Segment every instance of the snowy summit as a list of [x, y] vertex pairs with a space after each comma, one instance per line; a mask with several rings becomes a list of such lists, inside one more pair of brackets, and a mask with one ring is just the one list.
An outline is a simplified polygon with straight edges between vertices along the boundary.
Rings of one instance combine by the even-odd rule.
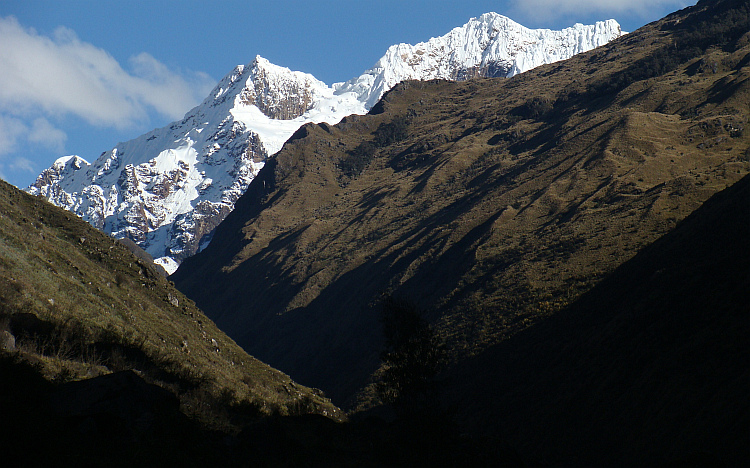
[[311, 75], [277, 66], [259, 56], [246, 66], [238, 66], [220, 81], [204, 101], [186, 114], [183, 119], [124, 143], [104, 153], [92, 164], [77, 156], [58, 158], [26, 191], [45, 197], [54, 204], [76, 213], [96, 227], [118, 238], [130, 238], [147, 251], [171, 274], [183, 259], [196, 253], [209, 242], [214, 228], [227, 216], [269, 156], [280, 150], [284, 143], [299, 127], [308, 122], [336, 124], [346, 115], [366, 113], [394, 85], [406, 79], [427, 80], [435, 78], [461, 80], [477, 77], [510, 77], [542, 64], [554, 62], [594, 48], [622, 35], [619, 24], [613, 19], [587, 26], [579, 24], [561, 31], [526, 28], [501, 15], [489, 12], [442, 36], [417, 45], [401, 44], [392, 46], [374, 67], [353, 80], [328, 86]]
[[432, 79], [463, 80], [475, 77], [510, 77], [541, 65], [563, 60], [605, 44], [623, 34], [619, 24], [613, 19], [586, 26], [581, 24], [558, 31], [546, 29], [529, 29], [504, 16], [494, 13], [487, 13], [477, 18], [473, 18], [465, 25], [455, 28], [447, 34], [416, 45], [402, 44], [391, 46], [386, 53], [374, 66], [359, 77], [344, 83], [334, 85], [338, 92], [355, 92], [368, 109], [374, 106], [384, 93], [403, 80], [428, 80]]

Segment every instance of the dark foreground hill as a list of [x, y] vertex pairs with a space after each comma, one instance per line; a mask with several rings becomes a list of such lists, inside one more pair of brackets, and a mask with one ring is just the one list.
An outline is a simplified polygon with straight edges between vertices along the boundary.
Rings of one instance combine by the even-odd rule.
[[348, 118], [337, 126], [311, 125], [302, 128], [263, 169], [204, 252], [186, 261], [172, 279], [245, 349], [307, 384], [322, 388], [339, 404], [350, 403], [378, 367], [382, 341], [377, 311], [384, 294], [410, 298], [428, 311], [428, 319], [447, 342], [455, 364], [560, 311], [643, 248], [670, 231], [711, 196], [736, 182], [750, 171], [750, 133], [746, 128], [750, 114], [750, 25], [747, 2], [725, 0], [700, 2], [591, 52], [508, 79], [483, 79], [464, 82], [408, 82], [396, 87], [366, 116]]
[[296, 384], [288, 376], [251, 357], [223, 333], [152, 264], [132, 254], [128, 248], [69, 213], [0, 181], [0, 415], [0, 456], [5, 466], [94, 465], [113, 466], [193, 464], [198, 460], [220, 459], [229, 449], [217, 450], [225, 436], [234, 435], [248, 424], [259, 424], [271, 417], [317, 414], [341, 421], [342, 413], [317, 391]]
[[716, 195], [664, 237], [644, 249], [564, 311], [465, 362], [453, 372], [447, 382], [449, 398], [468, 431], [481, 434], [496, 434], [518, 449], [530, 464], [653, 466], [742, 466], [750, 456], [750, 405], [750, 363], [748, 352], [750, 321], [750, 176]]

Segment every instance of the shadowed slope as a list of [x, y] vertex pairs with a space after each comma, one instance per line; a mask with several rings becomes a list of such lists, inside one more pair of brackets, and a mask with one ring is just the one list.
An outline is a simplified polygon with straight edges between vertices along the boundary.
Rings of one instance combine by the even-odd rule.
[[750, 135], [744, 129], [750, 114], [749, 21], [744, 2], [702, 2], [593, 51], [504, 80], [475, 80], [463, 83], [409, 82], [397, 86], [365, 117], [351, 117], [336, 126], [309, 125], [300, 129], [255, 181], [203, 253], [187, 261], [172, 279], [246, 349], [308, 384], [322, 388], [341, 404], [362, 387], [376, 368], [382, 343], [374, 310], [384, 293], [410, 297], [432, 314], [428, 317], [448, 343], [457, 362], [557, 312], [645, 246], [662, 236], [716, 192], [728, 187], [750, 171]]
[[520, 450], [531, 464], [548, 463], [639, 466], [704, 461], [711, 466], [740, 466], [750, 455], [747, 442], [750, 437], [750, 407], [746, 396], [750, 383], [747, 348], [750, 331], [750, 217], [750, 177], [717, 194], [669, 233], [628, 261], [569, 308], [469, 360], [453, 372], [448, 382], [450, 399], [468, 429], [483, 434], [500, 434]]

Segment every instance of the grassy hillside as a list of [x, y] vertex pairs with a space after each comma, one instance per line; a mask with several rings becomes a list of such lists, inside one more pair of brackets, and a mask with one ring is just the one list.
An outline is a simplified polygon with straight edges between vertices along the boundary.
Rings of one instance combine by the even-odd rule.
[[[164, 438], [178, 445], [181, 430], [196, 437], [208, 430], [234, 434], [246, 423], [274, 415], [318, 414], [341, 420], [341, 412], [317, 391], [296, 384], [286, 375], [249, 356], [167, 280], [154, 265], [133, 255], [128, 247], [94, 229], [71, 214], [0, 181], [0, 407], [4, 413], [3, 440], [38, 441], [46, 436], [59, 439], [59, 448], [78, 447], [77, 443], [96, 432], [104, 435], [101, 447], [93, 441], [86, 447], [112, 458], [107, 429], [123, 425], [129, 443], [159, 428], [169, 427]], [[151, 448], [157, 451], [162, 440], [155, 436]], [[133, 447], [123, 443], [124, 456], [130, 456]], [[28, 456], [41, 455], [30, 449]], [[55, 456], [50, 451], [40, 456]]]
[[448, 343], [453, 361], [460, 361], [558, 312], [643, 248], [670, 231], [712, 195], [750, 173], [750, 133], [745, 129], [750, 115], [749, 21], [746, 2], [704, 2], [656, 22], [591, 52], [508, 79], [483, 79], [464, 82], [406, 82], [394, 88], [367, 116], [347, 118], [337, 126], [311, 125], [302, 128], [264, 169], [217, 232], [210, 247], [184, 264], [172, 279], [246, 350], [310, 385], [322, 388], [338, 403], [349, 401], [377, 367], [382, 344], [376, 312], [384, 293], [410, 298], [429, 311], [429, 319]]

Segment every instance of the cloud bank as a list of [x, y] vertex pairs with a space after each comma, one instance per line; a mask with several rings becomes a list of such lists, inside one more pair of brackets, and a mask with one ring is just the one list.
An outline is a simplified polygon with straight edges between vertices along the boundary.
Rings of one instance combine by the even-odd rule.
[[514, 10], [538, 17], [551, 18], [563, 15], [576, 15], [582, 12], [593, 14], [624, 15], [631, 15], [646, 17], [649, 12], [657, 8], [669, 8], [675, 10], [696, 4], [696, 0], [513, 0]]
[[[63, 27], [58, 28], [51, 37], [41, 35], [32, 29], [26, 28], [13, 17], [0, 18], [0, 133], [0, 157], [31, 147], [38, 147], [63, 153], [67, 135], [60, 127], [67, 117], [74, 116], [95, 127], [125, 129], [148, 123], [150, 113], [173, 119], [179, 119], [206, 96], [216, 82], [204, 73], [173, 71], [146, 52], [130, 57], [126, 69], [106, 51], [80, 40], [73, 30]], [[1, 162], [3, 167], [18, 170], [32, 169], [30, 163], [23, 156]]]

